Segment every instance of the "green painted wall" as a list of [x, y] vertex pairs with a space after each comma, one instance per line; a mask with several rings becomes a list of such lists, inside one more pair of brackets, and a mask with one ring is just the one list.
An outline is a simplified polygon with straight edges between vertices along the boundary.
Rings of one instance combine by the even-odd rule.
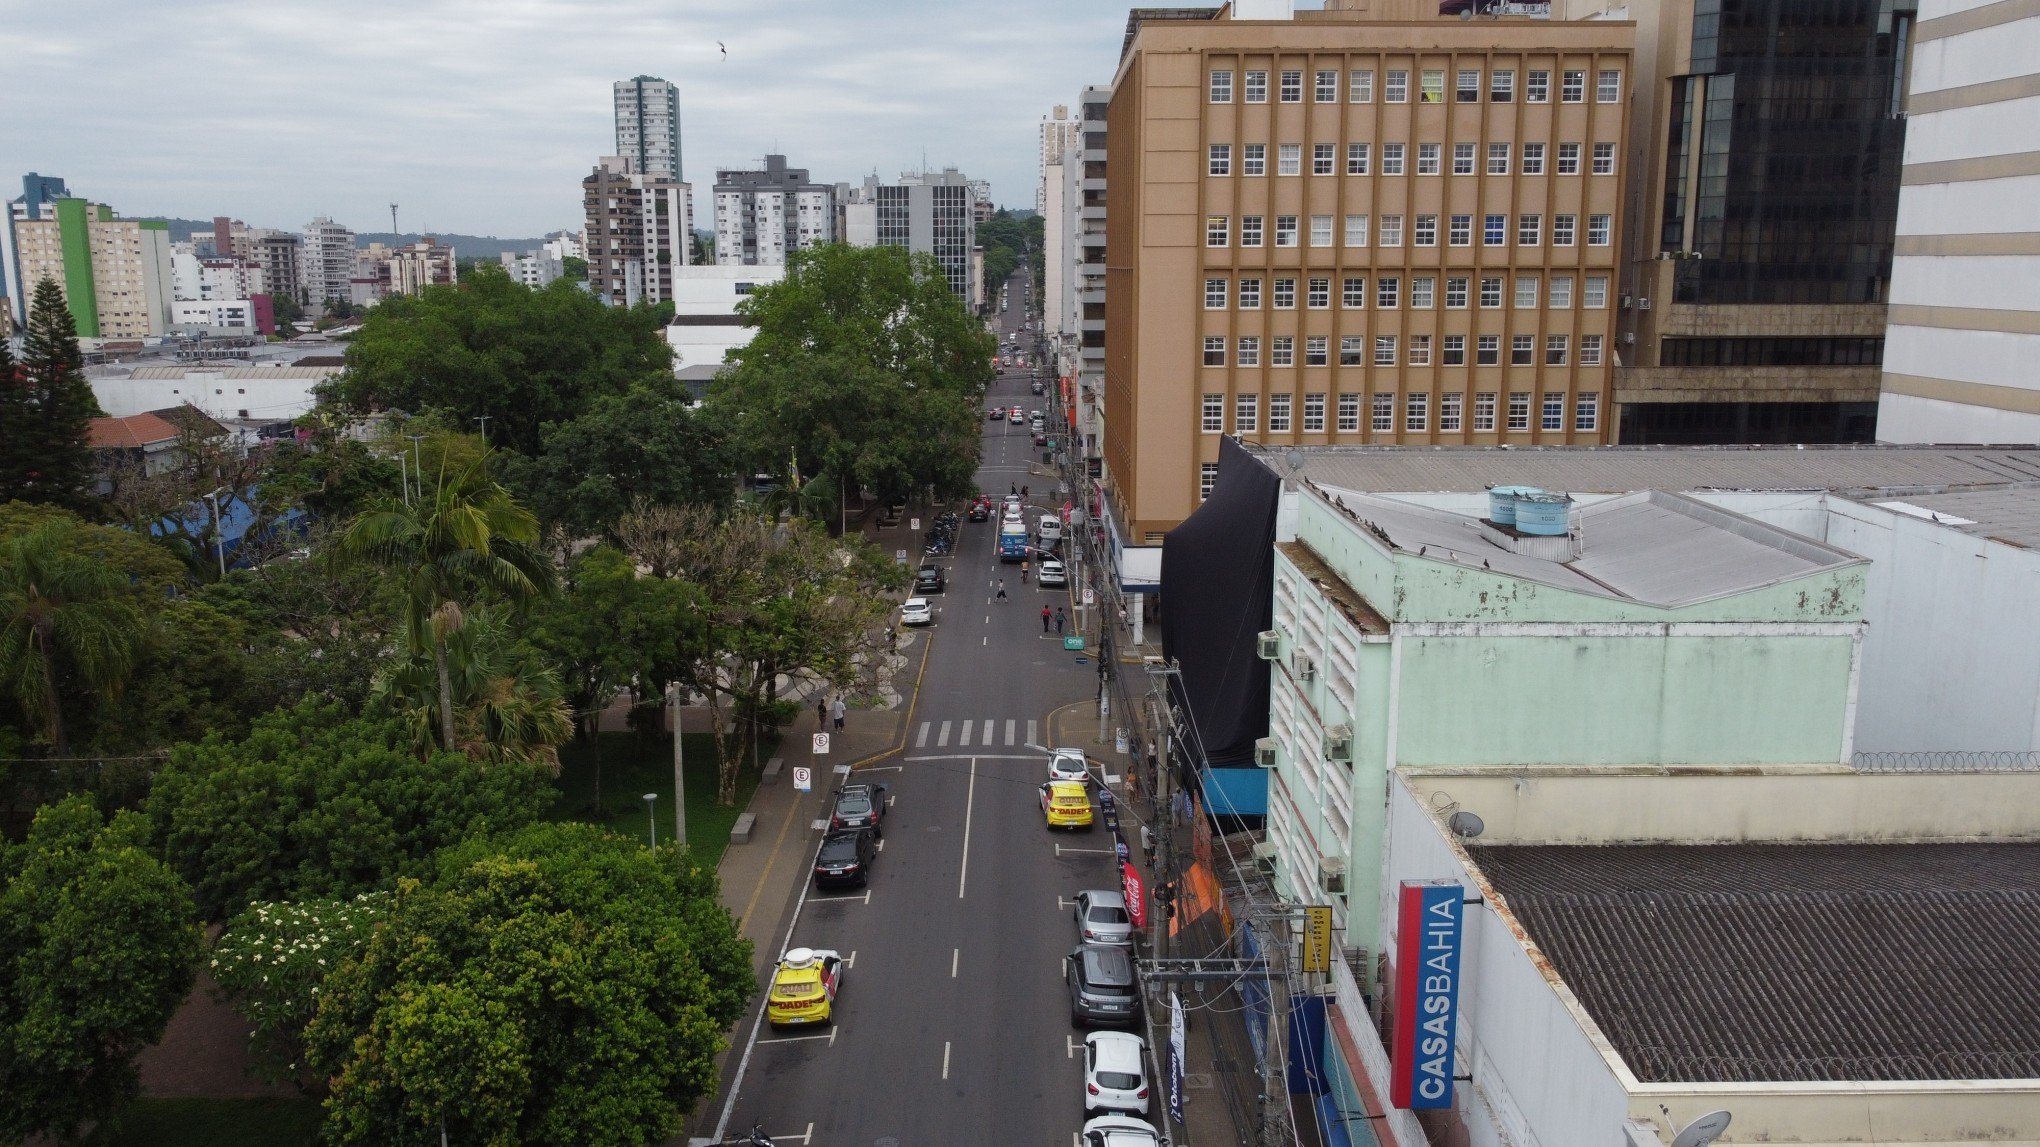
[[91, 248], [89, 210], [92, 205], [84, 199], [66, 198], [53, 201], [64, 263], [66, 296], [78, 337], [99, 337], [100, 329]]

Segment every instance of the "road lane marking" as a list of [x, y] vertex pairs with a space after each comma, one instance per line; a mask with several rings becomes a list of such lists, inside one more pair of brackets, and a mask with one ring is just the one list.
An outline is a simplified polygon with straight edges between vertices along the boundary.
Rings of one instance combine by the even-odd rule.
[[989, 748], [995, 741], [995, 720], [987, 719], [984, 723], [984, 728], [981, 743]]
[[1015, 745], [1016, 723], [1014, 720], [1008, 719], [1005, 724], [1005, 733], [1004, 744], [1009, 747]]
[[1114, 850], [1067, 847], [1057, 843], [1055, 853], [1059, 856], [1066, 853], [1073, 854], [1084, 854], [1115, 855]]
[[1037, 726], [1037, 722], [1033, 719], [1029, 719], [1026, 724], [1026, 744], [1030, 747], [1038, 747]]
[[916, 749], [925, 747], [931, 731], [931, 727], [929, 722], [922, 722], [919, 727], [918, 735], [915, 744]]
[[854, 966], [856, 957], [856, 950], [852, 950], [845, 958], [845, 967], [850, 970], [854, 970]]
[[953, 948], [952, 953], [952, 978], [957, 978], [960, 958], [960, 948]]
[[826, 1041], [833, 1045], [837, 1029], [832, 1027], [828, 1033], [805, 1036], [798, 1036], [776, 1037], [758, 1040], [758, 1044], [771, 1044], [820, 1040]]
[[952, 722], [948, 721], [943, 721], [940, 727], [937, 742], [937, 747], [946, 747], [949, 743], [952, 726]]
[[1023, 761], [1032, 761], [1038, 759], [1032, 755], [1010, 754], [919, 754], [907, 756], [904, 760], [911, 762], [946, 760]]
[[957, 743], [959, 747], [969, 747], [972, 740], [972, 733], [975, 723], [972, 719], [961, 722], [959, 739]]
[[958, 899], [964, 898], [966, 886], [972, 810], [974, 805], [975, 771], [976, 758], [971, 758], [971, 764], [967, 794], [965, 823], [959, 877]]
[[1066, 1057], [1071, 1058], [1075, 1058], [1079, 1044], [1071, 1035], [1066, 1034]]
[[1074, 908], [1077, 902], [1071, 898], [1063, 897], [1059, 895], [1057, 898], [1057, 905], [1059, 910], [1067, 908]]
[[942, 1079], [947, 1080], [949, 1076], [951, 1045], [950, 1041], [945, 1041], [943, 1057], [942, 1074]]

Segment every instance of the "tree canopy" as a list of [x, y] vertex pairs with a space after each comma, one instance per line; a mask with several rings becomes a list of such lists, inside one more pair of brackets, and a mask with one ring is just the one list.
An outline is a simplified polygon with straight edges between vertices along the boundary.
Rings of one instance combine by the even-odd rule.
[[45, 277], [34, 287], [21, 357], [15, 369], [20, 388], [0, 397], [0, 501], [15, 500], [52, 504], [87, 512], [97, 503], [92, 491], [95, 473], [89, 442], [90, 420], [103, 414], [86, 379], [72, 315], [55, 280]]
[[505, 479], [545, 525], [563, 527], [572, 538], [596, 537], [606, 533], [640, 499], [662, 504], [727, 501], [733, 491], [735, 466], [720, 434], [695, 410], [683, 385], [669, 375], [640, 381], [623, 394], [596, 394], [585, 411], [570, 419], [543, 425], [541, 451], [534, 457], [508, 459]]

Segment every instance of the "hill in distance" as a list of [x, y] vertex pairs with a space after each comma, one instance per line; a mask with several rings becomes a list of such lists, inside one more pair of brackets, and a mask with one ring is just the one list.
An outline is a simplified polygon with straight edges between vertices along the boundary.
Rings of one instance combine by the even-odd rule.
[[[430, 236], [437, 241], [453, 247], [461, 260], [480, 259], [495, 262], [504, 251], [522, 254], [540, 246], [544, 238], [503, 238], [452, 233], [435, 233]], [[212, 221], [156, 217], [168, 225], [173, 240], [185, 240], [196, 234], [211, 235]], [[363, 247], [374, 241], [389, 245], [414, 243], [425, 236], [415, 233], [398, 234], [373, 232], [356, 234], [356, 245]], [[152, 217], [138, 215], [125, 217], [143, 219]]]

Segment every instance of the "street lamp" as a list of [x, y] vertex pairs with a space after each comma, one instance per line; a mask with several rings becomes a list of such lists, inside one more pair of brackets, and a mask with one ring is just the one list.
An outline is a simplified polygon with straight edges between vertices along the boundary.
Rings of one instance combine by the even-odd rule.
[[413, 442], [413, 469], [417, 476], [419, 498], [421, 502], [423, 493], [422, 482], [422, 459], [420, 453], [420, 444], [426, 435], [420, 434], [405, 435]]
[[643, 793], [643, 798], [647, 805], [648, 830], [650, 835], [650, 844], [652, 848], [656, 849], [656, 823], [654, 816], [655, 802], [658, 794], [654, 792]]
[[223, 579], [226, 575], [226, 565], [224, 561], [224, 539], [221, 521], [221, 509], [218, 496], [223, 493], [232, 493], [227, 487], [221, 487], [203, 496], [211, 501], [213, 509], [213, 530], [220, 577]]

